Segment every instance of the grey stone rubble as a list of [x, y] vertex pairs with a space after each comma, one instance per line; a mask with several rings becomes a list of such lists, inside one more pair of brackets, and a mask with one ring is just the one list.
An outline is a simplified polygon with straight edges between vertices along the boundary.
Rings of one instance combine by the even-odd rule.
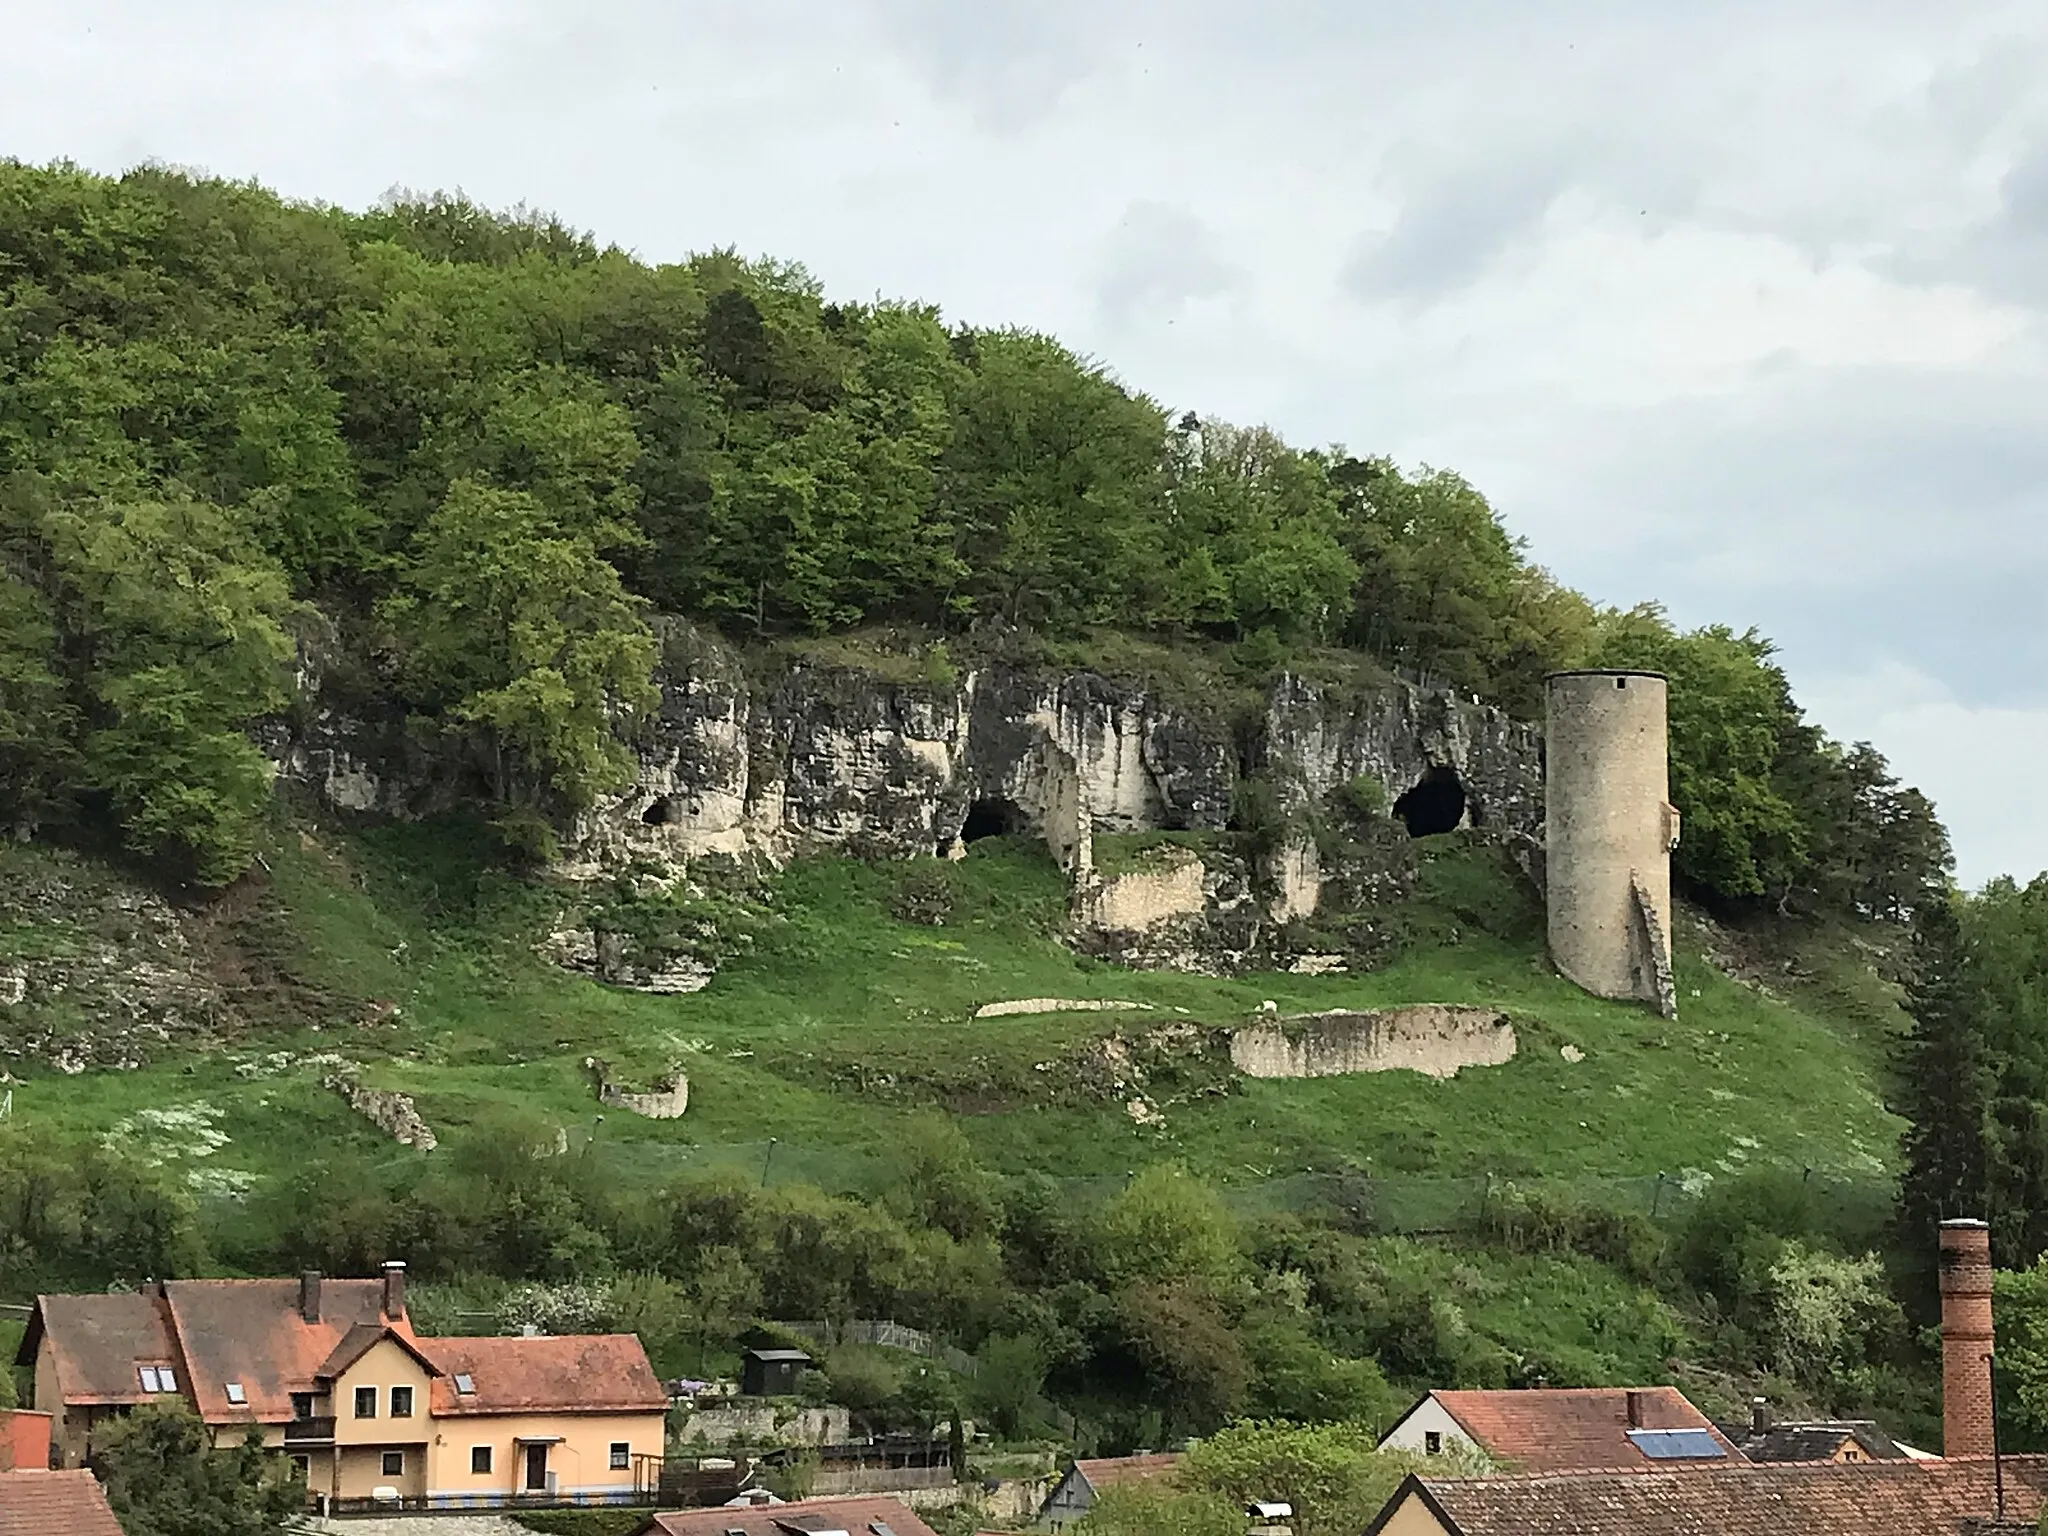
[[532, 1536], [530, 1531], [507, 1517], [479, 1513], [469, 1514], [438, 1513], [406, 1516], [375, 1516], [327, 1519], [307, 1518], [305, 1530], [336, 1536]]
[[340, 1094], [352, 1109], [402, 1144], [424, 1151], [434, 1150], [438, 1140], [407, 1094], [370, 1088], [360, 1082], [354, 1068], [345, 1068], [329, 1074], [323, 1079], [323, 1086]]

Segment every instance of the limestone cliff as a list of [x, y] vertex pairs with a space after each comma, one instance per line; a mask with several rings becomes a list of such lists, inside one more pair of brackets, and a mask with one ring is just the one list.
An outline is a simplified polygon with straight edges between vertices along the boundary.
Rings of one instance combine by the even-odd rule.
[[[636, 741], [637, 782], [569, 829], [572, 873], [639, 858], [673, 862], [708, 854], [784, 856], [825, 845], [884, 855], [951, 852], [963, 839], [993, 831], [1042, 835], [1071, 868], [1086, 832], [1225, 829], [1245, 779], [1268, 775], [1302, 801], [1320, 800], [1363, 777], [1398, 798], [1441, 772], [1458, 805], [1448, 822], [1534, 834], [1541, 825], [1540, 732], [1454, 694], [1397, 683], [1343, 693], [1288, 676], [1269, 690], [1262, 718], [1248, 723], [1136, 680], [997, 663], [967, 666], [942, 679], [906, 681], [854, 666], [799, 661], [767, 666], [680, 620], [664, 622], [659, 707]], [[449, 800], [460, 770], [423, 757], [395, 725], [353, 699], [337, 707], [323, 696], [279, 749], [280, 773], [339, 809], [416, 815]]]
[[[966, 665], [872, 667], [746, 654], [686, 622], [663, 625], [658, 708], [635, 740], [636, 781], [565, 829], [563, 875], [586, 880], [635, 865], [683, 872], [703, 857], [779, 863], [802, 852], [838, 848], [866, 856], [957, 855], [968, 841], [991, 833], [1039, 836], [1074, 879], [1076, 928], [1098, 951], [1141, 964], [1185, 964], [1195, 951], [1223, 952], [1231, 966], [1271, 958], [1273, 934], [1315, 912], [1326, 884], [1338, 882], [1348, 903], [1401, 895], [1400, 860], [1381, 852], [1339, 868], [1304, 835], [1259, 854], [1245, 837], [1232, 855], [1138, 876], [1098, 874], [1091, 852], [1096, 835], [1153, 831], [1240, 832], [1248, 790], [1257, 787], [1268, 810], [1306, 824], [1331, 805], [1369, 808], [1393, 843], [1415, 833], [1469, 825], [1528, 840], [1542, 826], [1540, 733], [1470, 699], [1395, 681], [1336, 688], [1285, 675], [1251, 703], [1200, 701], [1147, 681], [988, 660]], [[358, 698], [316, 705], [278, 752], [281, 773], [339, 809], [405, 815], [434, 810], [460, 794], [461, 766], [421, 757], [416, 740]]]

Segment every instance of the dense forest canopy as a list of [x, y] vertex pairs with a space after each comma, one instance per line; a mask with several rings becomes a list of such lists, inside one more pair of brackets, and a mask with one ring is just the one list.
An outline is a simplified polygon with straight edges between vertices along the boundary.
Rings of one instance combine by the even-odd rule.
[[1246, 674], [1272, 673], [1305, 648], [1336, 645], [1533, 717], [1547, 670], [1584, 664], [1650, 666], [1672, 675], [1673, 790], [1688, 825], [1678, 871], [1699, 895], [1901, 917], [1948, 882], [1948, 842], [1925, 797], [1898, 785], [1875, 750], [1841, 747], [1805, 720], [1764, 638], [1717, 627], [1681, 633], [1653, 606], [1604, 612], [1539, 569], [1482, 495], [1460, 478], [1163, 409], [1049, 337], [948, 326], [925, 304], [830, 302], [802, 268], [717, 252], [654, 267], [531, 213], [492, 214], [457, 198], [396, 196], [367, 214], [288, 204], [261, 189], [146, 168], [119, 178], [0, 164], [0, 785], [18, 828], [74, 822], [118, 826], [129, 847], [204, 885], [230, 881], [247, 861], [267, 775], [247, 729], [291, 702], [295, 638], [317, 619], [356, 636], [423, 729], [458, 739], [483, 762], [500, 812], [537, 819], [589, 803], [629, 772], [619, 733], [650, 700], [651, 611], [681, 612], [747, 638], [896, 623], [956, 634], [997, 623], [1066, 636], [1110, 625], [1227, 648]]

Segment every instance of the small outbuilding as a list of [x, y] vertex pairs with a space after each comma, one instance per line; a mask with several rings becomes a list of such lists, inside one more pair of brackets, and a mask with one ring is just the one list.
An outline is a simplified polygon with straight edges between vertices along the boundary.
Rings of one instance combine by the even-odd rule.
[[741, 1395], [755, 1397], [779, 1397], [795, 1395], [802, 1372], [813, 1364], [812, 1357], [802, 1350], [787, 1348], [754, 1348], [742, 1352]]

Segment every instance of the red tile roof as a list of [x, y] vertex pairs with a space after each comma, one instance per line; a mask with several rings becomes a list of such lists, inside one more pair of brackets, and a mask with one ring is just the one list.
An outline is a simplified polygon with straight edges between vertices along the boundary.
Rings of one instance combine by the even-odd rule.
[[[1454, 1536], [1524, 1536], [1535, 1531], [1567, 1536], [1957, 1536], [1991, 1519], [1995, 1508], [1994, 1469], [1989, 1458], [1947, 1460], [1757, 1465], [1734, 1463], [1674, 1471], [1610, 1471], [1457, 1479], [1409, 1477], [1367, 1529], [1366, 1536], [1375, 1536], [1404, 1503], [1419, 1499]], [[2048, 1457], [2007, 1457], [2004, 1462], [2006, 1519], [2030, 1524], [2038, 1518], [2048, 1483]]]
[[[1436, 1391], [1430, 1395], [1464, 1428], [1473, 1442], [1491, 1458], [1527, 1472], [1669, 1466], [1645, 1456], [1626, 1436], [1631, 1429], [1697, 1429], [1707, 1432], [1732, 1459], [1740, 1456], [1722, 1433], [1675, 1387], [1548, 1389], [1473, 1391]], [[1632, 1425], [1628, 1416], [1628, 1394], [1638, 1393], [1641, 1423]]]
[[1182, 1458], [1177, 1454], [1164, 1453], [1114, 1458], [1077, 1459], [1074, 1465], [1094, 1491], [1148, 1481], [1171, 1471]]
[[[177, 1363], [160, 1300], [136, 1291], [100, 1294], [40, 1296], [16, 1358], [18, 1364], [33, 1365], [41, 1340], [47, 1334], [55, 1356], [58, 1380], [66, 1402], [76, 1404], [132, 1404], [151, 1400], [141, 1389], [137, 1363]], [[177, 1373], [182, 1387], [185, 1374], [182, 1367]]]
[[[209, 1423], [286, 1422], [292, 1418], [290, 1394], [313, 1391], [322, 1368], [357, 1327], [383, 1328], [381, 1279], [324, 1279], [319, 1294], [319, 1321], [308, 1323], [299, 1312], [299, 1281], [278, 1279], [169, 1281], [163, 1284], [174, 1330], [190, 1367], [190, 1390], [202, 1419]], [[230, 1405], [223, 1388], [230, 1382], [242, 1384], [246, 1406]], [[400, 1322], [396, 1329], [409, 1334], [409, 1326]]]
[[936, 1536], [921, 1518], [892, 1497], [819, 1498], [762, 1506], [725, 1506], [653, 1515], [633, 1536], [723, 1536], [735, 1530], [747, 1536], [802, 1536], [803, 1532], [844, 1531], [850, 1536], [882, 1536], [879, 1526], [896, 1536]]
[[99, 1485], [89, 1471], [17, 1471], [0, 1473], [0, 1536], [124, 1536]]
[[[527, 1412], [665, 1412], [669, 1402], [635, 1334], [544, 1337], [485, 1337], [420, 1339], [419, 1344], [444, 1372], [430, 1385], [434, 1416], [499, 1414]], [[471, 1394], [459, 1392], [455, 1376], [466, 1376], [476, 1389]]]

